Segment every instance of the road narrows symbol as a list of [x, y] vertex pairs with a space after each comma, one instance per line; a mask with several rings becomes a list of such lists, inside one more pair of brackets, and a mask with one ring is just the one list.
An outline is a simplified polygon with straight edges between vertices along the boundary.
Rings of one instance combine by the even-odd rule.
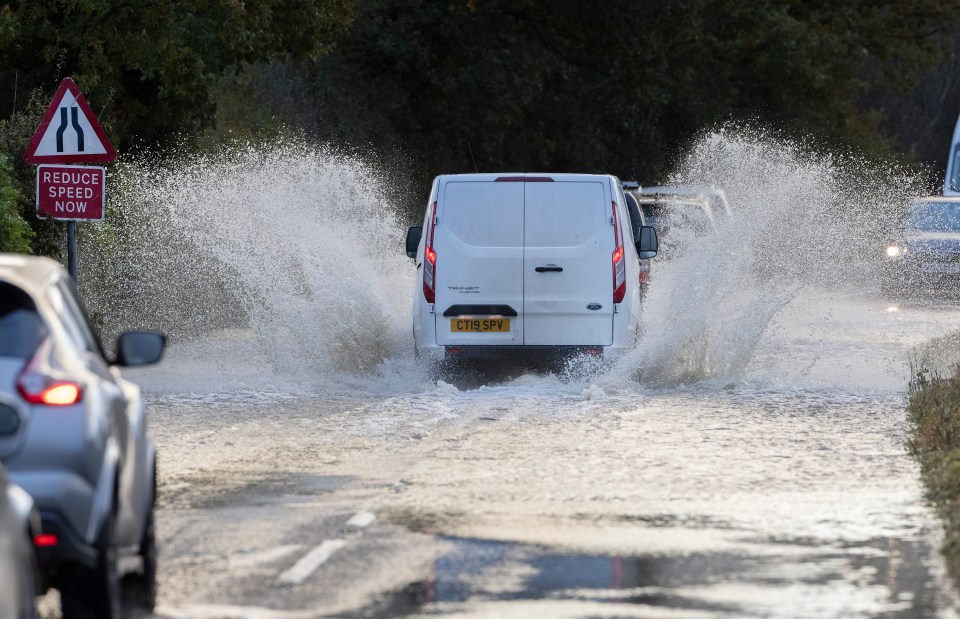
[[78, 107], [71, 107], [71, 118], [73, 127], [77, 134], [78, 152], [84, 152], [84, 134], [78, 119]]
[[[68, 126], [67, 113], [68, 109], [65, 107], [60, 107], [60, 124], [56, 133], [56, 146], [57, 152], [64, 152], [63, 136]], [[84, 152], [84, 135], [83, 130], [79, 122], [77, 106], [70, 108], [71, 116], [71, 123], [77, 135], [77, 148], [78, 152]]]
[[63, 107], [60, 110], [60, 125], [56, 133], [56, 146], [57, 152], [63, 152], [63, 135], [67, 127], [67, 108]]

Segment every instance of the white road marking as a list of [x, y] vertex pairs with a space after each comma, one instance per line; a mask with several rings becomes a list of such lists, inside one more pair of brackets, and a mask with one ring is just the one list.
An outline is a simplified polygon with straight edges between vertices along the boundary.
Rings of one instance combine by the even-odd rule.
[[264, 550], [238, 553], [233, 554], [228, 557], [228, 565], [230, 569], [239, 568], [248, 568], [280, 559], [291, 553], [299, 550], [304, 547], [300, 545], [283, 545]]
[[319, 616], [316, 612], [304, 611], [287, 611], [251, 606], [243, 606], [195, 604], [176, 607], [158, 606], [154, 614], [165, 619], [313, 619]]
[[367, 527], [375, 521], [376, 517], [372, 512], [366, 511], [360, 511], [354, 515], [346, 522], [346, 526], [356, 529], [363, 529]]
[[282, 584], [294, 585], [302, 583], [307, 578], [336, 552], [347, 543], [343, 540], [324, 540], [321, 544], [310, 551], [289, 569], [281, 574], [277, 580]]

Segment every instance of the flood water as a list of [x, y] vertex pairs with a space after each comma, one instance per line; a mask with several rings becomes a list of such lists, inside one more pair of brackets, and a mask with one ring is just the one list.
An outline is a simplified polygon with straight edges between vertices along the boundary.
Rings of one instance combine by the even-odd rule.
[[[412, 358], [409, 305], [415, 269], [402, 253], [400, 219], [388, 211], [373, 218], [377, 182], [362, 165], [324, 153], [280, 148], [266, 159], [194, 163], [191, 174], [156, 174], [153, 183], [128, 189], [131, 196], [163, 196], [168, 209], [155, 229], [178, 230], [199, 252], [185, 259], [121, 249], [147, 290], [157, 285], [152, 264], [187, 291], [191, 264], [206, 264], [231, 287], [122, 309], [129, 320], [154, 320], [174, 333], [170, 355], [160, 367], [129, 373], [147, 391], [161, 465], [160, 512], [161, 593], [158, 617], [454, 616], [649, 617], [953, 617], [952, 597], [938, 552], [940, 526], [924, 498], [917, 467], [904, 450], [909, 351], [960, 324], [960, 307], [949, 300], [907, 302], [880, 294], [876, 221], [916, 187], [911, 178], [814, 157], [795, 145], [714, 133], [679, 166], [674, 181], [723, 184], [739, 217], [723, 226], [718, 237], [656, 268], [643, 319], [643, 336], [632, 353], [599, 370], [573, 364], [560, 375], [521, 372], [504, 377], [438, 380]], [[289, 588], [270, 586], [304, 548], [335, 537], [345, 545], [304, 584]], [[224, 203], [243, 204], [243, 217], [188, 231], [184, 223], [221, 210]], [[344, 532], [342, 522], [361, 508], [377, 516], [368, 530]], [[191, 324], [171, 318], [202, 297]], [[272, 169], [292, 176], [288, 184], [270, 181]]]

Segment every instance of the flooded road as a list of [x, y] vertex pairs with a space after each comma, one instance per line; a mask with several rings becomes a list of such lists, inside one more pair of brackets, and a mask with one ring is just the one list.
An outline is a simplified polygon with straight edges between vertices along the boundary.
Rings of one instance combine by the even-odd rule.
[[[136, 376], [151, 395], [151, 420], [161, 456], [160, 512], [161, 589], [157, 617], [477, 616], [808, 617], [953, 616], [937, 547], [938, 524], [923, 499], [916, 466], [904, 450], [904, 409], [908, 346], [944, 332], [960, 319], [960, 308], [894, 306], [882, 300], [806, 290], [776, 312], [740, 379], [648, 386], [617, 366], [585, 379], [532, 374], [467, 390], [434, 381], [413, 364], [398, 364], [386, 374], [334, 388], [335, 381], [283, 383], [256, 354], [253, 335], [238, 330], [197, 348], [174, 348], [165, 366]], [[212, 353], [226, 382], [207, 384], [219, 374], [196, 365]]]
[[[437, 380], [412, 357], [409, 302], [416, 267], [402, 255], [401, 224], [370, 195], [386, 195], [363, 165], [299, 146], [131, 175], [155, 184], [121, 188], [133, 213], [142, 202], [149, 226], [124, 249], [108, 248], [129, 261], [97, 276], [143, 282], [141, 296], [102, 298], [100, 311], [171, 331], [174, 343], [161, 366], [125, 373], [144, 387], [159, 455], [159, 618], [276, 618], [424, 616], [567, 617], [953, 617], [953, 597], [938, 554], [939, 524], [924, 500], [918, 469], [903, 447], [910, 349], [960, 326], [960, 302], [884, 298], [877, 268], [880, 215], [916, 187], [891, 172], [881, 178], [779, 145], [712, 134], [679, 168], [675, 181], [723, 185], [739, 218], [677, 259], [656, 263], [637, 347], [600, 370], [574, 362], [560, 376], [517, 371]], [[218, 217], [223, 201], [243, 206], [244, 217]], [[165, 250], [172, 237], [187, 239], [194, 253]], [[155, 202], [167, 206], [160, 220], [150, 220]]]

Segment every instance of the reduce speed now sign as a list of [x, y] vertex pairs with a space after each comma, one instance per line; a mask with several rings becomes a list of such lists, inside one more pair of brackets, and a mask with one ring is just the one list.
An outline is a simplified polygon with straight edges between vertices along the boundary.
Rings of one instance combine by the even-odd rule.
[[37, 176], [37, 207], [39, 216], [68, 220], [102, 220], [104, 216], [105, 192], [105, 167], [50, 165], [39, 165]]

